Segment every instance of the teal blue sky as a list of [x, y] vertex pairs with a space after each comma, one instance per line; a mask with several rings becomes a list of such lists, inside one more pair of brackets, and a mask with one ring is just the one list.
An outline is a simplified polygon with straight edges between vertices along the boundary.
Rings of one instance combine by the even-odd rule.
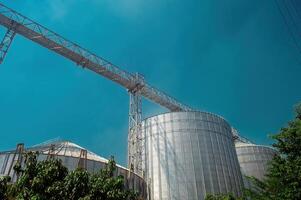
[[[194, 108], [219, 114], [225, 118], [245, 136], [260, 144], [270, 144], [267, 134], [275, 133], [293, 117], [292, 106], [301, 100], [300, 82], [301, 78], [301, 56], [274, 0], [185, 0], [38, 0], [26, 1], [22, 0], [6, 1], [1, 2], [110, 61], [128, 71], [143, 73], [148, 82]], [[108, 80], [89, 71], [78, 67], [73, 63], [18, 35], [13, 42], [5, 61], [0, 67], [0, 150], [13, 149], [17, 143], [22, 142], [29, 146], [57, 137], [71, 140], [105, 157], [115, 155], [120, 163], [126, 164], [128, 113], [128, 96], [126, 90]], [[145, 117], [166, 111], [156, 105], [145, 102], [144, 111]], [[294, 32], [301, 34], [295, 26]], [[6, 31], [1, 27], [1, 35]]]

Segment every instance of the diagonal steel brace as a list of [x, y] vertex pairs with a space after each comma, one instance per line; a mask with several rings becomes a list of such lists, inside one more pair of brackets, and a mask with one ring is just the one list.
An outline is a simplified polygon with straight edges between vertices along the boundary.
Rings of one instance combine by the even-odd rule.
[[16, 32], [14, 30], [10, 29], [8, 29], [5, 35], [2, 40], [1, 44], [0, 45], [0, 63], [1, 65], [3, 61], [13, 40], [15, 35], [16, 35]]

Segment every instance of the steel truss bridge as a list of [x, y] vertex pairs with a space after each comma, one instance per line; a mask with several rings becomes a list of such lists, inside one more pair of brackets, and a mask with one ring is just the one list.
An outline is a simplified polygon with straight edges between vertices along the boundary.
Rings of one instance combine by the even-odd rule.
[[130, 100], [129, 119], [129, 137], [128, 135], [129, 153], [128, 162], [130, 169], [139, 174], [143, 174], [142, 163], [141, 164], [143, 151], [142, 144], [143, 138], [141, 134], [142, 108], [142, 97], [147, 99], [164, 107], [173, 112], [182, 111], [190, 111], [193, 109], [181, 103], [172, 97], [150, 85], [145, 81], [143, 77], [137, 73], [133, 74], [125, 71], [103, 58], [76, 44], [21, 14], [0, 3], [0, 24], [7, 29], [6, 33], [0, 45], [0, 63], [2, 63], [15, 36], [18, 34], [54, 52], [72, 61], [78, 65], [90, 70], [118, 84], [129, 91]]

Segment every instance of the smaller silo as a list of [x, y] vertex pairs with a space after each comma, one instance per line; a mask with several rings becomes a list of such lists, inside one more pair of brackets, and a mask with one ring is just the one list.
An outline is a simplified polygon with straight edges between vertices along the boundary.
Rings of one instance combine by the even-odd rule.
[[[108, 162], [108, 160], [78, 145], [69, 141], [63, 140], [51, 140], [41, 144], [33, 146], [34, 147], [24, 148], [24, 144], [18, 144], [17, 149], [8, 151], [0, 152], [0, 176], [10, 176], [13, 182], [17, 181], [17, 176], [13, 168], [16, 163], [18, 162], [24, 165], [24, 153], [32, 151], [39, 152], [37, 159], [41, 161], [48, 159], [51, 157], [53, 157], [61, 160], [64, 166], [68, 168], [68, 170], [72, 171], [79, 167], [85, 168], [88, 172], [93, 173], [97, 173], [101, 169], [105, 167]], [[146, 183], [142, 177], [132, 172], [128, 169], [121, 166], [117, 164], [116, 167], [115, 176], [120, 175], [124, 177], [125, 184], [125, 188], [134, 190], [138, 192], [141, 197], [146, 198]]]
[[[271, 147], [268, 146], [258, 145], [251, 143], [240, 142], [236, 142], [235, 146], [242, 174], [245, 176], [252, 176], [260, 180], [263, 180], [268, 169], [268, 164], [273, 158], [276, 153], [277, 155], [277, 151]], [[246, 178], [244, 181], [245, 185], [245, 187], [250, 187], [249, 183]]]

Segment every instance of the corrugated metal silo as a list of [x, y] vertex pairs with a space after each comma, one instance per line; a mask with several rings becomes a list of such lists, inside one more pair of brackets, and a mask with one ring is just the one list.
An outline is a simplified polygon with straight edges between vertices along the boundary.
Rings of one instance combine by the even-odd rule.
[[142, 126], [142, 131], [144, 139], [144, 148], [143, 165], [145, 173], [145, 178], [148, 183], [149, 191], [152, 200], [202, 200], [209, 193], [227, 193], [231, 192], [236, 195], [240, 195], [243, 183], [230, 126], [223, 118], [213, 114], [202, 112], [176, 112], [159, 115], [149, 118], [143, 121]]
[[[78, 145], [69, 141], [60, 140], [56, 140], [43, 143], [29, 148], [23, 149], [22, 154], [14, 150], [10, 151], [0, 152], [0, 176], [7, 175], [11, 176], [13, 181], [16, 181], [17, 179], [16, 173], [14, 172], [13, 167], [17, 162], [17, 160], [24, 164], [24, 159], [20, 159], [25, 152], [34, 151], [39, 152], [38, 156], [38, 160], [40, 161], [48, 159], [49, 157], [53, 157], [57, 158], [61, 160], [64, 166], [66, 166], [69, 170], [73, 170], [79, 167], [80, 163], [83, 162], [85, 163], [85, 167], [90, 173], [94, 173], [99, 172], [100, 169], [104, 168], [108, 161], [108, 160]], [[116, 168], [115, 175], [122, 175], [124, 178], [126, 188], [133, 189], [138, 192], [141, 197], [145, 199], [147, 195], [146, 192], [146, 183], [142, 177], [119, 165], [117, 165]], [[82, 157], [82, 152], [86, 150], [86, 157]]]
[[[258, 145], [250, 143], [237, 142], [235, 145], [238, 158], [241, 169], [242, 174], [248, 176], [253, 176], [260, 180], [262, 180], [263, 179], [268, 167], [268, 163], [274, 156], [277, 152], [276, 150], [270, 147], [261, 145]], [[246, 181], [245, 184], [247, 188], [250, 184]]]

